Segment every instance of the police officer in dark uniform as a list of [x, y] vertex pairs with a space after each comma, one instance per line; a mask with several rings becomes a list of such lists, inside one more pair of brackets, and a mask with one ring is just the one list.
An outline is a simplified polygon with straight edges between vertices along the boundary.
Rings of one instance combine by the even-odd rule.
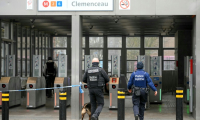
[[131, 87], [134, 86], [133, 91], [132, 99], [134, 115], [135, 115], [135, 120], [139, 120], [138, 119], [139, 116], [140, 120], [143, 120], [144, 118], [145, 103], [147, 102], [147, 94], [148, 92], [147, 87], [147, 83], [154, 92], [155, 90], [155, 97], [157, 94], [157, 90], [154, 85], [148, 73], [143, 70], [143, 64], [142, 62], [138, 62], [137, 65], [137, 71], [132, 73], [130, 79], [128, 83], [128, 90], [131, 94], [132, 90]]
[[[57, 71], [58, 67], [57, 69], [57, 66], [55, 62], [54, 63], [51, 57], [48, 57], [48, 62], [46, 62], [45, 66], [44, 64], [43, 75], [45, 76], [46, 82], [46, 87], [49, 88], [53, 86]], [[52, 90], [48, 89], [49, 90], [46, 90], [47, 95], [49, 98], [52, 97]]]
[[83, 78], [83, 82], [86, 83], [87, 83], [89, 90], [90, 97], [91, 109], [91, 116], [92, 114], [91, 120], [98, 120], [98, 116], [99, 116], [103, 108], [104, 104], [104, 100], [103, 87], [105, 84], [105, 83], [109, 82], [109, 78], [105, 71], [97, 65], [99, 65], [99, 60], [96, 58], [95, 57], [92, 61], [92, 67], [91, 67], [88, 69], [86, 71]]

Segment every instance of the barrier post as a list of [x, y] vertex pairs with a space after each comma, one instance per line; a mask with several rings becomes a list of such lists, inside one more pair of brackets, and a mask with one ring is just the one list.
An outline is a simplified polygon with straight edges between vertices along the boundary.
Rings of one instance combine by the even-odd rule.
[[66, 107], [67, 93], [66, 91], [62, 90], [63, 91], [59, 91], [59, 120], [66, 120], [66, 113], [67, 115], [66, 111]]
[[118, 109], [117, 113], [118, 111], [118, 116], [117, 120], [125, 120], [125, 89], [123, 88], [119, 88], [118, 91]]
[[183, 120], [183, 88], [181, 87], [177, 87], [176, 90], [176, 120]]
[[9, 120], [9, 92], [7, 91], [3, 91], [2, 94], [2, 120]]

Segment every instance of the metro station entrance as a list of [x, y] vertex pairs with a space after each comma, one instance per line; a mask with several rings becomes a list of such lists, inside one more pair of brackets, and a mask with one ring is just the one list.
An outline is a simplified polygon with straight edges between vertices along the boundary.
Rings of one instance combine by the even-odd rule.
[[[109, 108], [117, 108], [112, 100], [117, 99], [113, 94], [116, 92], [116, 87], [124, 87], [125, 89], [132, 72], [137, 70], [136, 66], [138, 61], [142, 61], [142, 57], [146, 57], [147, 63], [144, 62], [146, 68], [145, 71], [148, 71], [155, 85], [158, 89], [159, 94], [155, 100], [153, 95], [149, 94], [149, 105], [145, 112], [145, 117], [149, 119], [174, 119], [175, 115], [175, 93], [176, 87], [185, 87], [185, 95], [184, 113], [184, 117], [193, 120], [191, 113], [192, 114], [191, 105], [188, 101], [193, 92], [189, 90], [189, 80], [184, 80], [184, 76], [186, 79], [190, 73], [189, 59], [184, 61], [184, 56], [193, 56], [193, 37], [192, 33], [193, 29], [193, 17], [189, 15], [177, 16], [150, 16], [102, 15], [83, 15], [81, 18], [81, 23], [82, 29], [80, 30], [82, 35], [80, 45], [82, 53], [80, 57], [81, 64], [77, 65], [82, 68], [82, 76], [87, 68], [85, 64], [88, 55], [99, 58], [100, 62], [100, 67], [104, 68], [110, 77], [112, 82], [119, 79], [119, 82], [106, 84], [104, 92], [105, 98], [105, 104], [100, 119], [115, 119], [117, 112]], [[32, 61], [34, 55], [41, 55], [41, 60], [42, 64], [40, 69], [43, 71], [43, 67], [47, 61], [47, 57], [51, 56], [58, 65], [59, 59], [59, 55], [67, 55], [67, 77], [72, 77], [71, 84], [73, 84], [73, 76], [72, 72], [75, 65], [73, 62], [73, 54], [78, 54], [73, 52], [74, 47], [73, 34], [73, 18], [70, 16], [52, 16], [18, 16], [2, 17], [2, 34], [5, 35], [2, 41], [2, 61], [6, 63], [6, 55], [16, 55], [16, 63], [15, 74], [21, 78], [21, 81], [33, 76]], [[127, 99], [126, 102], [126, 108], [127, 118], [133, 118], [131, 93], [126, 92]], [[47, 103], [45, 107], [39, 109], [39, 111], [46, 109], [53, 114], [54, 105], [53, 98], [47, 98]], [[74, 98], [71, 96], [72, 105], [67, 108], [68, 112], [73, 114], [75, 110], [73, 107], [74, 103], [80, 101]], [[113, 62], [114, 56], [118, 56], [118, 72], [114, 72]], [[12, 26], [10, 31], [13, 31], [13, 36], [8, 35], [8, 39], [6, 36], [6, 31], [9, 27], [5, 25]], [[10, 110], [12, 111], [20, 109], [20, 111], [24, 111], [24, 103], [23, 105]], [[156, 59], [159, 58], [157, 66], [153, 65], [152, 59]], [[84, 97], [84, 103], [89, 102], [87, 93]], [[22, 95], [22, 101], [25, 102], [26, 95]], [[2, 67], [2, 73], [6, 70]], [[68, 117], [72, 118], [70, 113]], [[37, 109], [33, 111], [37, 113]], [[157, 118], [154, 117], [157, 113]], [[88, 119], [87, 114], [85, 119]], [[112, 91], [112, 98], [110, 95]], [[13, 40], [14, 42], [7, 40]], [[158, 71], [154, 70], [158, 68]], [[29, 114], [27, 111], [25, 114]], [[5, 47], [8, 49], [3, 49]]]

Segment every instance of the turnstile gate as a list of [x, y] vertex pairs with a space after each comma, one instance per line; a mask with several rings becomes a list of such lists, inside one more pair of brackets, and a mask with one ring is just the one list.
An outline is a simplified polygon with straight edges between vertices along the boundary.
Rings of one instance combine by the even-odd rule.
[[85, 103], [89, 103], [90, 101], [89, 91], [88, 87], [86, 83], [84, 83], [82, 84], [82, 88], [84, 92], [83, 94], [82, 92], [82, 107], [83, 107]]
[[109, 87], [109, 109], [117, 109], [118, 107], [117, 101], [117, 97], [118, 93], [117, 92], [119, 91], [117, 91], [119, 87], [119, 78], [112, 77], [110, 78]]
[[[30, 108], [36, 108], [38, 107], [46, 104], [46, 90], [33, 90], [31, 91], [27, 91], [27, 106], [25, 107]], [[29, 77], [27, 81], [27, 87], [25, 88], [29, 89], [33, 89], [44, 88], [46, 87], [46, 82], [44, 77]]]
[[151, 76], [152, 82], [153, 80], [154, 85], [157, 89], [157, 96], [154, 96], [154, 92], [151, 88], [150, 90], [149, 97], [150, 95], [149, 100], [149, 102], [152, 103], [162, 103], [162, 77], [160, 76]]
[[[66, 95], [67, 99], [66, 102], [66, 106], [69, 106], [71, 103], [71, 88], [60, 88], [58, 89], [54, 89], [54, 108], [59, 108], [59, 92], [60, 90], [64, 90], [68, 93]], [[56, 77], [54, 83], [54, 87], [58, 87], [71, 86], [71, 81], [70, 77]]]
[[[19, 77], [2, 77], [0, 81], [0, 91], [8, 90], [21, 90], [21, 81]], [[21, 92], [19, 91], [15, 92], [10, 92], [9, 95], [9, 104], [10, 108], [12, 106], [20, 105], [21, 103]], [[2, 93], [0, 92], [0, 107], [2, 107]]]

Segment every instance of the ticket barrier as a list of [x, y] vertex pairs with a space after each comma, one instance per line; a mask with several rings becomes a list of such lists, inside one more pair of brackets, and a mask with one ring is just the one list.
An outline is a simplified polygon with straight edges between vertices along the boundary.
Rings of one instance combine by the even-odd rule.
[[[25, 107], [30, 108], [36, 108], [42, 106], [46, 104], [46, 90], [30, 90], [32, 91], [27, 91], [27, 106]], [[44, 77], [29, 77], [27, 81], [27, 87], [25, 88], [30, 89], [34, 89], [45, 88], [46, 86], [46, 82]]]
[[117, 90], [119, 87], [119, 78], [117, 77], [110, 77], [109, 88], [109, 109], [117, 109], [118, 107], [117, 101], [117, 97], [118, 93], [117, 94], [118, 91]]
[[151, 76], [151, 78], [155, 87], [156, 87], [157, 91], [157, 96], [154, 96], [154, 92], [151, 88], [150, 90], [149, 97], [149, 102], [152, 103], [162, 103], [162, 77], [160, 76]]
[[[2, 77], [0, 81], [0, 91], [8, 90], [21, 90], [21, 82], [20, 77]], [[9, 107], [16, 106], [21, 104], [21, 92], [19, 91], [15, 92], [9, 92]], [[2, 107], [2, 93], [0, 92], [0, 107]]]
[[82, 91], [83, 89], [84, 93], [82, 93], [82, 107], [83, 107], [85, 103], [89, 103], [90, 101], [89, 91], [88, 87], [86, 83], [83, 83], [82, 86]]
[[[57, 88], [59, 89], [54, 89], [54, 107], [55, 109], [59, 108], [59, 91], [61, 90], [65, 90], [67, 94], [66, 95], [67, 99], [66, 102], [66, 106], [70, 106], [71, 102], [71, 88]], [[54, 83], [54, 87], [58, 87], [71, 86], [71, 81], [70, 77], [56, 77]]]

